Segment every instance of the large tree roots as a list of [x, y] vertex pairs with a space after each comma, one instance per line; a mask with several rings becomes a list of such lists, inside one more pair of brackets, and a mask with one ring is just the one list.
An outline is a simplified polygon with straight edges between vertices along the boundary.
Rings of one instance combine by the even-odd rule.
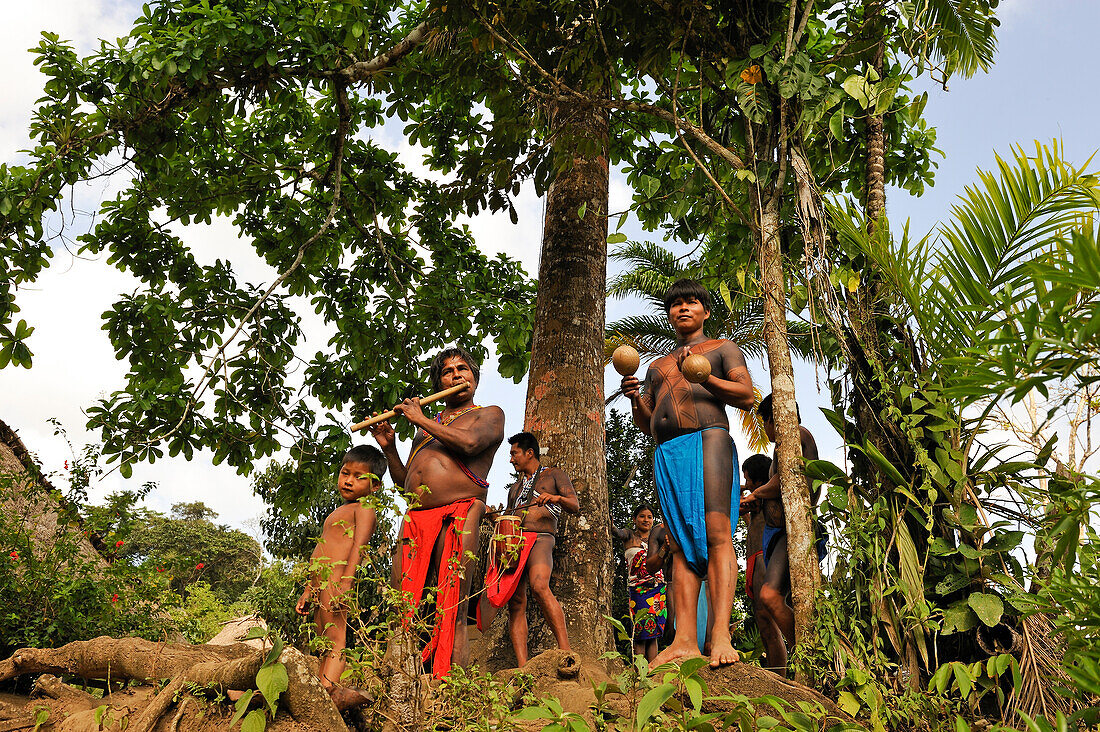
[[[103, 637], [72, 643], [57, 649], [21, 649], [0, 664], [0, 681], [28, 674], [40, 674], [35, 691], [44, 698], [19, 708], [11, 703], [0, 707], [0, 716], [8, 715], [7, 720], [0, 719], [0, 730], [22, 729], [11, 725], [34, 719], [44, 708], [49, 710], [48, 729], [78, 732], [88, 729], [126, 729], [132, 732], [180, 732], [228, 728], [229, 707], [212, 707], [204, 695], [255, 688], [255, 677], [264, 660], [265, 651], [244, 644], [205, 646], [152, 642], [140, 639]], [[343, 732], [348, 729], [307, 658], [294, 648], [287, 647], [279, 658], [288, 671], [288, 688], [279, 699], [280, 707], [286, 709], [268, 724], [267, 730], [329, 730]], [[108, 693], [101, 699], [61, 682], [56, 675], [106, 684], [110, 691], [121, 681], [135, 681], [155, 686], [168, 681], [161, 689], [139, 687]]]
[[[46, 715], [43, 731], [86, 732], [127, 729], [131, 732], [214, 732], [228, 729], [232, 706], [210, 702], [218, 694], [255, 688], [255, 677], [265, 658], [265, 650], [248, 645], [200, 646], [103, 637], [51, 649], [22, 649], [0, 664], [0, 681], [31, 674], [38, 675], [33, 700], [0, 694], [0, 732], [31, 729]], [[476, 713], [507, 716], [531, 698], [554, 698], [564, 711], [582, 715], [594, 729], [602, 721], [613, 727], [631, 719], [646, 688], [618, 688], [603, 662], [552, 649], [532, 658], [524, 668], [496, 672], [496, 701]], [[388, 732], [412, 732], [442, 723], [458, 729], [477, 706], [465, 707], [485, 686], [474, 677], [471, 686], [442, 686], [423, 673], [412, 637], [396, 634], [381, 673], [366, 693], [372, 702], [362, 722], [373, 729], [380, 725]], [[847, 720], [846, 716], [822, 694], [755, 666], [737, 664], [717, 670], [705, 668], [698, 673], [707, 688], [703, 712], [735, 712], [746, 707], [738, 699], [774, 698], [792, 709], [818, 709], [821, 716]], [[279, 658], [287, 669], [288, 689], [279, 698], [279, 713], [266, 726], [270, 732], [346, 732], [348, 728], [335, 704], [319, 682], [311, 659], [288, 646]], [[756, 716], [777, 712], [767, 703], [755, 709]], [[105, 689], [102, 698], [85, 690]], [[253, 705], [263, 704], [257, 693]]]

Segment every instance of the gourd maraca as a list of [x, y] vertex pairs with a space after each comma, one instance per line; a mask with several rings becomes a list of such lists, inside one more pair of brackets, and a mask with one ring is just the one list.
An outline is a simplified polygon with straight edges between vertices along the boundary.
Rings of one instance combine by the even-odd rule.
[[615, 369], [621, 376], [629, 376], [634, 374], [638, 369], [640, 362], [640, 356], [636, 349], [628, 345], [624, 344], [616, 348], [612, 355], [612, 361]]
[[681, 371], [685, 378], [690, 382], [700, 384], [706, 381], [711, 376], [711, 366], [709, 361], [705, 356], [697, 354], [691, 354], [684, 359], [681, 365]]

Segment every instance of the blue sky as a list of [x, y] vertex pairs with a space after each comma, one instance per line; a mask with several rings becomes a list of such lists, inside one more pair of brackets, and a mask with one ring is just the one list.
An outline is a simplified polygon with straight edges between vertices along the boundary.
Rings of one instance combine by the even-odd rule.
[[[1084, 161], [1100, 144], [1095, 124], [1100, 116], [1092, 35], [1100, 25], [1100, 3], [1090, 0], [1003, 0], [998, 59], [992, 71], [969, 80], [953, 80], [949, 93], [931, 86], [926, 116], [938, 130], [938, 146], [943, 152], [935, 186], [918, 200], [899, 190], [889, 191], [887, 209], [895, 230], [911, 217], [914, 233], [921, 234], [945, 218], [965, 185], [975, 179], [975, 169], [992, 167], [996, 150], [1006, 154], [1011, 145], [1062, 138], [1070, 161]], [[37, 286], [23, 295], [23, 315], [36, 326], [36, 366], [30, 371], [7, 369], [0, 373], [0, 417], [19, 430], [31, 450], [39, 453], [48, 470], [60, 471], [70, 452], [45, 420], [60, 417], [77, 449], [96, 438], [84, 432], [81, 409], [122, 384], [122, 374], [100, 329], [98, 316], [118, 293], [134, 288], [133, 281], [97, 261], [87, 261], [61, 254]], [[49, 28], [74, 41], [82, 54], [92, 50], [98, 37], [114, 38], [125, 33], [136, 4], [104, 0], [41, 0], [23, 5], [0, 25], [0, 67], [6, 71], [5, 93], [0, 101], [0, 160], [13, 163], [26, 143], [26, 123], [43, 81], [23, 50], [36, 44], [39, 31]], [[132, 484], [154, 479], [160, 486], [148, 501], [161, 511], [181, 500], [204, 500], [228, 522], [251, 530], [262, 506], [251, 494], [248, 481], [224, 467], [213, 468], [200, 457], [189, 464], [173, 459], [137, 469]], [[528, 189], [519, 199], [520, 224], [513, 226], [505, 216], [480, 216], [469, 222], [481, 246], [517, 256], [531, 273], [536, 272], [542, 204]], [[824, 374], [804, 364], [798, 367], [798, 388], [805, 422], [819, 437], [824, 456], [840, 460], [840, 444], [814, 406], [829, 406]], [[270, 272], [225, 224], [214, 224], [193, 237], [200, 257], [231, 254], [240, 262], [238, 269], [249, 281], [270, 281]], [[498, 378], [490, 367], [484, 370], [480, 401], [502, 404], [507, 412], [509, 434], [521, 427], [525, 389]], [[494, 487], [490, 497], [498, 499], [511, 472], [503, 449], [490, 477]], [[102, 182], [76, 190], [78, 201], [89, 209], [108, 191]], [[625, 208], [627, 192], [621, 178], [612, 183], [612, 211]], [[621, 317], [639, 304], [609, 302], [609, 318]], [[126, 483], [114, 473], [96, 491], [99, 495], [123, 487]], [[766, 363], [749, 364], [757, 381], [766, 384]], [[617, 383], [617, 377], [608, 369], [606, 385]], [[413, 163], [414, 152], [405, 147], [406, 159]], [[403, 143], [394, 136], [389, 143], [399, 149]]]

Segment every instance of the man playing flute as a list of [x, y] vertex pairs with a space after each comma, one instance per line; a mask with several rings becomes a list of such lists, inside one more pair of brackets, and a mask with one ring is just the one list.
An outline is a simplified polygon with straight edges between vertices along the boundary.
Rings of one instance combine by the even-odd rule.
[[431, 363], [430, 378], [436, 392], [464, 382], [470, 387], [446, 398], [444, 409], [433, 418], [424, 415], [418, 398], [405, 399], [392, 410], [410, 421], [417, 428], [407, 463], [399, 457], [391, 424], [381, 421], [371, 431], [385, 455], [395, 483], [404, 487], [411, 504], [403, 522], [401, 539], [394, 564], [393, 583], [411, 601], [410, 617], [416, 614], [424, 598], [425, 587], [436, 587], [435, 608], [431, 639], [423, 651], [423, 659], [437, 679], [447, 675], [453, 662], [463, 666], [468, 662], [467, 608], [478, 548], [478, 525], [484, 515], [488, 484], [486, 478], [504, 435], [504, 413], [498, 406], [475, 406], [473, 401], [480, 374], [479, 364], [468, 352], [456, 347], [439, 352]]

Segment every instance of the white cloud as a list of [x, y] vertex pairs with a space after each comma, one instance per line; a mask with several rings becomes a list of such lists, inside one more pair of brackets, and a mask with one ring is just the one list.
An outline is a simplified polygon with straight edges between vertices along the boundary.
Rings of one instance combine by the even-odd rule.
[[41, 96], [46, 77], [33, 64], [33, 55], [26, 50], [38, 45], [42, 31], [57, 33], [61, 38], [72, 42], [78, 55], [86, 55], [95, 49], [100, 38], [114, 39], [126, 33], [135, 14], [136, 4], [114, 0], [36, 0], [7, 6], [0, 28], [0, 66], [5, 72], [3, 102], [0, 106], [0, 160], [11, 161], [20, 149], [26, 149], [28, 145], [27, 130], [35, 100]]

